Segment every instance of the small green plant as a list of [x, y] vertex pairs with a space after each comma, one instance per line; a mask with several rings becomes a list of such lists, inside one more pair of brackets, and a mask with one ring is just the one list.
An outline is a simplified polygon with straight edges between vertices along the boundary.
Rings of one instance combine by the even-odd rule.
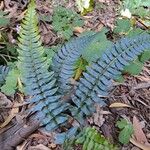
[[7, 17], [7, 13], [3, 12], [5, 11], [0, 10], [0, 27], [6, 26], [10, 23], [10, 19]]
[[122, 144], [126, 144], [130, 142], [129, 141], [131, 137], [131, 136], [133, 133], [133, 127], [131, 123], [129, 123], [126, 119], [122, 119], [119, 121], [117, 121], [116, 126], [121, 130], [119, 134], [119, 140]]
[[149, 9], [148, 9], [150, 6], [150, 1], [148, 0], [123, 0], [123, 9], [127, 9], [132, 13], [130, 14], [141, 16], [139, 17], [144, 17], [149, 16]]
[[77, 140], [76, 141], [77, 144], [79, 144], [83, 145], [83, 150], [106, 150], [104, 149], [112, 150], [117, 150], [118, 148], [112, 144], [103, 136], [99, 133], [98, 132], [95, 128], [87, 127], [88, 128], [84, 128], [82, 132], [77, 136], [79, 136]]
[[0, 30], [0, 64], [5, 64], [9, 62], [10, 61], [12, 62], [17, 59], [16, 57], [18, 54], [16, 49], [16, 45], [12, 43], [10, 43], [7, 35], [6, 31], [2, 30], [1, 32]]
[[5, 93], [7, 95], [13, 95], [15, 92], [17, 88], [19, 89], [19, 86], [18, 88], [17, 85], [18, 79], [20, 75], [19, 71], [17, 70], [19, 69], [13, 69], [11, 70], [10, 70], [5, 80], [6, 80], [5, 84], [1, 87], [1, 92]]
[[55, 8], [54, 13], [52, 19], [52, 24], [55, 31], [59, 34], [65, 39], [67, 40], [70, 39], [70, 38], [73, 34], [74, 27], [81, 26], [83, 26], [84, 22], [83, 21], [78, 14], [74, 12], [71, 10], [65, 8], [61, 6], [59, 6]]
[[131, 29], [132, 28], [130, 19], [117, 19], [116, 24], [116, 26], [113, 32], [121, 35], [126, 35]]

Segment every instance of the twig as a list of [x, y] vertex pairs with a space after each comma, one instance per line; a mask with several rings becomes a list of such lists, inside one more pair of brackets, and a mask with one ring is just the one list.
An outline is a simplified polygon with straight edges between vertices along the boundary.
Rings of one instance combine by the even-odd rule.
[[148, 83], [142, 83], [138, 84], [134, 87], [132, 88], [135, 90], [145, 88], [149, 88], [150, 86], [150, 82], [146, 82]]
[[22, 124], [20, 124], [16, 122], [15, 121], [15, 125], [9, 129], [0, 134], [0, 146], [1, 150], [14, 150], [18, 144], [19, 144], [24, 141], [27, 137], [39, 128], [40, 123], [39, 121], [34, 119], [34, 120], [30, 118], [30, 121], [26, 122], [25, 120]]

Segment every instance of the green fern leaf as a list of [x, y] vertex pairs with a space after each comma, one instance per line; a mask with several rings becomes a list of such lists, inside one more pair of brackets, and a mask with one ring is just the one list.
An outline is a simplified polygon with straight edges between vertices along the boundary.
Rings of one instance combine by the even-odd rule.
[[112, 87], [112, 79], [114, 79], [119, 75], [120, 75], [125, 66], [129, 65], [129, 62], [132, 61], [146, 49], [150, 48], [150, 35], [148, 34], [141, 34], [141, 35], [131, 39], [132, 38], [125, 38], [119, 41], [111, 48], [105, 51], [100, 59], [97, 59], [91, 66], [86, 68], [87, 72], [83, 74], [83, 78], [81, 78], [78, 85], [77, 85], [75, 94], [72, 96], [72, 100], [76, 107], [74, 107], [71, 111], [73, 116], [82, 123], [84, 123], [83, 119], [85, 115], [86, 116], [91, 115], [91, 113], [95, 111], [94, 103], [98, 103], [102, 106], [106, 106], [106, 101], [103, 97], [108, 95], [108, 94]]
[[87, 127], [85, 127], [82, 132], [78, 135], [78, 137], [76, 141], [77, 144], [82, 144], [83, 146], [83, 150], [102, 150], [106, 149], [117, 150], [117, 147], [116, 147], [110, 143], [99, 133], [97, 131], [95, 128]]
[[19, 54], [19, 62], [18, 66], [21, 73], [22, 80], [25, 86], [25, 88], [26, 94], [32, 96], [32, 98], [28, 101], [33, 104], [34, 104], [34, 107], [30, 110], [32, 113], [36, 112], [36, 118], [40, 120], [41, 120], [41, 125], [44, 125], [46, 130], [52, 130], [59, 127], [59, 125], [63, 124], [67, 121], [68, 117], [64, 114], [62, 112], [66, 110], [69, 104], [65, 104], [61, 101], [60, 96], [61, 95], [56, 95], [57, 91], [57, 87], [55, 87], [55, 84], [56, 80], [53, 72], [48, 72], [48, 64], [46, 58], [43, 56], [44, 52], [44, 48], [40, 45], [42, 45], [40, 38], [38, 27], [38, 20], [37, 15], [35, 9], [35, 4], [33, 0], [32, 0], [29, 5], [25, 17], [21, 26], [21, 29], [19, 35], [19, 42], [18, 46], [19, 46], [18, 50]]

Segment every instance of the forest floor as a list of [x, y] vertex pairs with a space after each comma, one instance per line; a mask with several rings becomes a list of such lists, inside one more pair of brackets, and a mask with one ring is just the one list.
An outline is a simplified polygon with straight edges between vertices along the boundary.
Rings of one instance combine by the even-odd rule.
[[[114, 82], [114, 89], [108, 97], [111, 103], [119, 102], [120, 106], [118, 107], [107, 107], [101, 108], [97, 106], [97, 111], [92, 117], [88, 118], [88, 122], [91, 126], [95, 126], [103, 135], [113, 143], [117, 143], [115, 142], [118, 141], [118, 129], [115, 124], [118, 119], [123, 117], [130, 121], [133, 125], [135, 129], [142, 129], [135, 136], [141, 136], [141, 141], [145, 142], [150, 143], [150, 61], [146, 62], [142, 71], [139, 75], [132, 76], [127, 74], [125, 76], [125, 82], [121, 83]], [[84, 19], [85, 25], [81, 28], [77, 29], [74, 34], [77, 36], [85, 30], [101, 31], [102, 27], [108, 27], [111, 31], [114, 27], [116, 18], [118, 13], [119, 0], [96, 0], [96, 2], [94, 10], [82, 17]], [[20, 22], [24, 15], [27, 4], [27, 0], [5, 0], [0, 2], [0, 9], [7, 10], [11, 19], [11, 25], [4, 30], [7, 31], [9, 43], [15, 43], [16, 39], [15, 34], [17, 31], [17, 26]], [[32, 134], [20, 144], [15, 148], [18, 150], [62, 150], [61, 146], [53, 143], [52, 138], [53, 135], [44, 132], [38, 129], [36, 132]], [[52, 16], [54, 6], [62, 5], [77, 12], [77, 8], [75, 6], [75, 1], [71, 0], [66, 1], [60, 0], [51, 0], [53, 1], [45, 0], [46, 1], [37, 0], [37, 6], [38, 14], [43, 15]], [[43, 44], [48, 47], [59, 43], [60, 39], [54, 31], [50, 23], [42, 21], [40, 23], [41, 36]], [[8, 108], [6, 112], [5, 108], [0, 115], [0, 122], [3, 123], [9, 115], [11, 119], [12, 118], [16, 117], [17, 120], [21, 120], [22, 116], [18, 115], [10, 116], [11, 112], [13, 114], [20, 111], [16, 108]], [[14, 103], [13, 99], [19, 99], [19, 101], [23, 101], [22, 95], [16, 93], [13, 97], [6, 97], [1, 92], [0, 99], [1, 104], [3, 99], [8, 104], [7, 107], [13, 103]], [[119, 144], [121, 150], [141, 150], [136, 145], [130, 142], [129, 144], [123, 145]], [[10, 126], [10, 123], [6, 123], [6, 125], [3, 124], [3, 130], [5, 130], [6, 126]], [[78, 146], [73, 149], [79, 150], [82, 148]], [[122, 105], [121, 104], [126, 104], [126, 106]]]

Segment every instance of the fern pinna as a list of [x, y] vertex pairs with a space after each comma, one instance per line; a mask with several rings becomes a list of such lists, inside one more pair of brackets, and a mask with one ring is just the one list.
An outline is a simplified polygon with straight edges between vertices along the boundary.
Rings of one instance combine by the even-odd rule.
[[35, 5], [34, 1], [30, 1], [32, 2], [29, 4], [27, 12], [24, 20], [23, 21], [19, 35], [20, 35], [19, 40], [18, 49], [19, 55], [18, 60], [19, 58], [19, 68], [21, 72], [22, 80], [25, 85], [25, 91], [26, 91], [28, 95], [33, 96], [29, 103], [33, 103], [36, 105], [32, 108], [31, 112], [37, 112], [37, 118], [41, 119], [41, 125], [46, 125], [46, 130], [51, 130], [58, 127], [61, 123], [62, 124], [67, 120], [67, 116], [62, 113], [60, 113], [66, 109], [67, 109], [67, 104], [63, 103], [60, 99], [60, 95], [56, 95], [57, 89], [55, 86], [56, 79], [54, 77], [54, 73], [52, 72], [48, 72], [48, 67], [45, 56], [43, 58], [44, 49], [41, 45], [40, 37], [38, 29], [38, 20], [35, 9]]
[[83, 129], [77, 137], [78, 137], [76, 141], [75, 142], [79, 144], [82, 144], [83, 146], [83, 150], [106, 150], [104, 149], [111, 150], [118, 150], [118, 148], [110, 143], [108, 143], [110, 142], [106, 139], [99, 133], [97, 131], [95, 128], [87, 127]]
[[[146, 49], [150, 48], [150, 34], [142, 34], [132, 39], [130, 38], [124, 38], [117, 42], [109, 49], [104, 52], [102, 56], [86, 68], [86, 72], [84, 72], [82, 77], [75, 88], [75, 92], [71, 96], [71, 100], [68, 102], [63, 101], [60, 97], [65, 96], [63, 93], [70, 89], [69, 80], [73, 75], [76, 68], [75, 63], [81, 56], [82, 50], [86, 48], [95, 38], [97, 34], [90, 36], [85, 36], [78, 39], [73, 40], [62, 47], [56, 54], [53, 59], [52, 66], [53, 72], [49, 72], [46, 58], [43, 56], [44, 52], [44, 49], [41, 45], [40, 37], [38, 29], [38, 19], [36, 15], [35, 6], [34, 1], [32, 0], [28, 7], [26, 15], [21, 26], [18, 48], [19, 55], [18, 59], [19, 63], [18, 66], [20, 70], [22, 78], [25, 88], [26, 94], [31, 96], [31, 99], [29, 99], [29, 103], [34, 104], [34, 105], [29, 112], [35, 113], [36, 118], [41, 119], [41, 125], [44, 125], [46, 130], [50, 131], [57, 128], [62, 125], [66, 124], [69, 118], [73, 118], [79, 122], [84, 126], [84, 121], [86, 116], [92, 115], [95, 110], [94, 104], [97, 103], [103, 106], [107, 104], [103, 97], [108, 95], [109, 91], [112, 84], [112, 79], [114, 79], [120, 74], [123, 69], [128, 63], [136, 58], [140, 53]], [[64, 133], [59, 136], [62, 143], [66, 138], [69, 138], [75, 134], [78, 130], [78, 126], [70, 129], [66, 132], [67, 134]]]

